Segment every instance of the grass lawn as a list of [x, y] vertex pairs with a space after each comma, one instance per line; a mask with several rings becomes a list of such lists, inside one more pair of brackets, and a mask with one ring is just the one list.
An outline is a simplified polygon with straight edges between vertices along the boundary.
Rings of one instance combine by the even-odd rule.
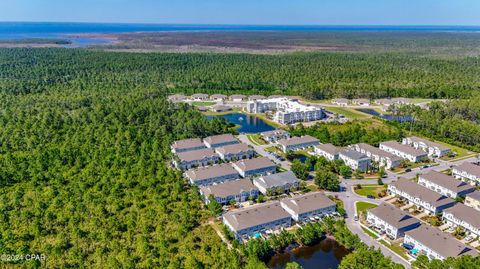
[[266, 145], [267, 143], [262, 139], [260, 134], [250, 134], [246, 136], [248, 137], [248, 138], [253, 144], [258, 145]]
[[409, 259], [406, 252], [407, 250], [404, 248], [399, 244], [393, 244], [391, 245], [384, 241], [385, 240], [380, 240], [379, 242], [399, 255], [403, 258], [407, 260]]
[[231, 111], [221, 112], [216, 112], [210, 111], [202, 112], [203, 115], [208, 116], [217, 116], [230, 114], [235, 113], [241, 112], [241, 109], [237, 108], [233, 108]]
[[355, 189], [355, 193], [359, 195], [364, 196], [372, 195], [376, 198], [379, 198], [379, 193], [387, 189], [387, 185], [362, 185], [362, 188], [360, 189]]
[[326, 110], [331, 112], [334, 113], [343, 115], [348, 118], [351, 119], [365, 119], [372, 118], [372, 116], [368, 114], [360, 112], [356, 110], [351, 108], [341, 107], [327, 107]]
[[356, 211], [358, 216], [360, 216], [360, 212], [363, 212], [369, 209], [377, 207], [377, 204], [366, 202], [356, 202], [355, 207], [356, 205]]
[[216, 102], [211, 102], [207, 101], [201, 102], [203, 101], [199, 101], [197, 102], [192, 102], [191, 104], [194, 106], [211, 106], [216, 104]]
[[436, 216], [425, 216], [420, 219], [426, 222], [432, 226], [438, 227], [442, 225], [442, 222], [440, 217]]
[[361, 229], [367, 234], [371, 237], [375, 239], [376, 239], [379, 237], [373, 233], [369, 230], [362, 226]]

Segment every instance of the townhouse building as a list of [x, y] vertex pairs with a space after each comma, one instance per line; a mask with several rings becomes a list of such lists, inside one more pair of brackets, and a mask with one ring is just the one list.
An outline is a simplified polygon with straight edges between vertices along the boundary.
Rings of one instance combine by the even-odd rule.
[[299, 222], [307, 222], [311, 220], [315, 217], [322, 217], [328, 214], [336, 213], [336, 203], [329, 199], [325, 194], [318, 192], [314, 192], [301, 195], [290, 198], [286, 198], [281, 200], [281, 205], [292, 217], [294, 221]]
[[215, 152], [219, 155], [222, 160], [227, 161], [233, 161], [252, 158], [256, 155], [256, 151], [254, 149], [243, 143], [236, 143], [238, 144], [233, 144], [221, 147], [219, 147], [215, 148]]
[[263, 176], [253, 179], [253, 184], [259, 189], [261, 193], [266, 194], [269, 192], [288, 192], [291, 188], [298, 189], [300, 181], [292, 171], [287, 171], [285, 172], [277, 173]]
[[475, 192], [468, 193], [466, 196], [465, 201], [465, 205], [466, 205], [473, 208], [478, 211], [480, 211], [480, 192], [478, 191], [473, 191]]
[[262, 100], [266, 99], [266, 96], [262, 95], [252, 95], [248, 97], [248, 100], [251, 101], [255, 101]]
[[210, 99], [214, 101], [221, 102], [225, 101], [228, 97], [226, 95], [222, 94], [214, 94], [210, 96]]
[[266, 141], [271, 143], [280, 140], [285, 139], [289, 139], [290, 137], [290, 136], [289, 132], [286, 131], [281, 129], [277, 129], [275, 130], [264, 132], [261, 133], [262, 138]]
[[418, 255], [425, 255], [431, 260], [435, 259], [442, 260], [451, 257], [457, 257], [465, 255], [469, 255], [474, 257], [478, 256], [478, 252], [474, 249], [462, 243], [449, 234], [443, 232], [436, 228], [424, 224], [415, 229], [405, 232], [404, 243], [412, 246], [416, 250]]
[[231, 134], [223, 134], [219, 135], [211, 136], [207, 137], [203, 140], [205, 145], [209, 148], [213, 148], [222, 147], [229, 145], [236, 144], [240, 142]]
[[431, 190], [454, 199], [459, 196], [464, 197], [468, 193], [475, 191], [475, 187], [468, 184], [460, 180], [454, 178], [443, 173], [432, 170], [426, 173], [419, 176], [418, 180], [418, 184], [426, 187]]
[[332, 144], [321, 144], [314, 146], [314, 152], [316, 156], [322, 156], [326, 158], [328, 160], [333, 161], [339, 159], [339, 154], [341, 150], [342, 149], [338, 148]]
[[196, 94], [194, 94], [190, 97], [194, 100], [197, 101], [203, 101], [208, 99], [209, 97], [209, 95], [207, 94], [200, 93]]
[[399, 166], [401, 164], [402, 158], [399, 157], [391, 153], [365, 143], [357, 143], [359, 144], [352, 145], [351, 148], [371, 158], [374, 162], [378, 163], [380, 167], [384, 167], [388, 169], [392, 169]]
[[391, 153], [395, 155], [411, 162], [419, 162], [427, 158], [428, 158], [428, 154], [422, 151], [406, 145], [399, 143], [396, 141], [388, 141], [386, 142], [382, 142], [379, 147], [380, 149]]
[[232, 201], [239, 203], [247, 201], [249, 198], [254, 199], [258, 196], [259, 192], [258, 188], [252, 184], [251, 180], [247, 179], [240, 179], [238, 180], [227, 181], [223, 183], [214, 185], [202, 186], [199, 189], [200, 193], [204, 199], [205, 203], [208, 204], [210, 203], [209, 197], [212, 195], [217, 202], [222, 205], [228, 204]]
[[245, 100], [246, 98], [246, 96], [244, 95], [239, 94], [235, 95], [232, 95], [229, 97], [230, 101], [237, 102], [241, 102]]
[[331, 103], [339, 106], [347, 106], [349, 104], [349, 100], [344, 98], [338, 98], [337, 99], [333, 99], [332, 98]]
[[233, 168], [231, 164], [219, 164], [205, 167], [201, 167], [189, 170], [185, 172], [185, 176], [189, 181], [193, 185], [204, 186], [221, 183], [228, 181], [236, 180], [240, 178], [240, 176], [237, 171]]
[[220, 158], [216, 152], [212, 149], [208, 148], [203, 148], [205, 149], [201, 149], [183, 152], [178, 153], [174, 158], [173, 162], [176, 167], [181, 170], [187, 170], [195, 167], [211, 165], [219, 162]]
[[445, 156], [449, 154], [451, 150], [449, 147], [424, 139], [415, 136], [411, 136], [402, 139], [402, 144], [410, 145], [411, 146], [417, 149], [419, 149], [427, 153], [429, 157], [441, 157]]
[[307, 135], [299, 137], [294, 137], [287, 139], [282, 139], [277, 141], [278, 146], [279, 145], [283, 152], [285, 152], [306, 149], [312, 147], [319, 144], [319, 140], [311, 136]]
[[172, 153], [176, 153], [185, 152], [189, 151], [202, 149], [206, 148], [205, 144], [202, 142], [200, 138], [193, 138], [191, 139], [187, 139], [175, 141], [174, 142], [171, 146], [171, 149]]
[[354, 150], [348, 149], [344, 149], [339, 152], [339, 158], [344, 161], [345, 164], [353, 170], [359, 170], [363, 172], [367, 171], [371, 165], [371, 159], [367, 156], [361, 153]]
[[277, 165], [270, 160], [266, 157], [258, 157], [260, 158], [247, 159], [238, 161], [233, 163], [233, 167], [237, 170], [240, 175], [245, 178], [265, 175], [272, 174], [276, 173]]
[[420, 220], [413, 217], [404, 211], [398, 208], [393, 206], [386, 203], [381, 203], [380, 205], [367, 211], [366, 221], [377, 229], [386, 234], [390, 239], [394, 240], [400, 237], [404, 237], [405, 232], [417, 228], [421, 224]]
[[223, 222], [234, 234], [236, 239], [242, 241], [261, 233], [264, 233], [269, 230], [277, 230], [290, 227], [292, 221], [291, 216], [281, 205], [279, 201], [276, 201], [231, 211], [223, 214]]
[[476, 164], [468, 162], [465, 162], [461, 164], [452, 168], [452, 172], [453, 176], [464, 181], [469, 182], [473, 185], [480, 185], [480, 166]]
[[369, 99], [365, 99], [361, 98], [359, 99], [353, 99], [352, 102], [354, 105], [361, 106], [370, 106], [371, 103]]
[[467, 232], [480, 237], [480, 212], [472, 208], [461, 203], [457, 203], [452, 207], [444, 210], [442, 217], [449, 225], [451, 227], [455, 227], [459, 226], [464, 228]]
[[397, 195], [405, 199], [409, 204], [413, 204], [425, 212], [429, 214], [437, 214], [441, 213], [445, 209], [451, 207], [455, 204], [454, 200], [446, 196], [433, 191], [421, 185], [415, 183], [406, 179], [402, 178], [397, 181], [389, 185], [387, 189], [388, 193], [392, 195]]

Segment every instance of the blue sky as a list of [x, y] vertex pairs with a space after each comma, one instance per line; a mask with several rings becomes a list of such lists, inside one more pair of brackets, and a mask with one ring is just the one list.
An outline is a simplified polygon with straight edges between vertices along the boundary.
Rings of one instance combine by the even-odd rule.
[[0, 21], [38, 21], [103, 22], [156, 23], [211, 24], [266, 24], [313, 25], [480, 25], [480, 0], [287, 0], [137, 0], [0, 0]]

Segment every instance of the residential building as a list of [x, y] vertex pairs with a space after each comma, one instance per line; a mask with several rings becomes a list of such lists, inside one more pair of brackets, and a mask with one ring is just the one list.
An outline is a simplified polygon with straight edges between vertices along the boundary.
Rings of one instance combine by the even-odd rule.
[[381, 105], [388, 108], [390, 106], [394, 104], [394, 102], [390, 99], [376, 99], [375, 102], [376, 104]]
[[287, 171], [285, 172], [279, 173], [262, 176], [253, 180], [253, 184], [264, 194], [266, 194], [270, 191], [278, 193], [279, 192], [287, 192], [291, 188], [298, 189], [300, 181], [292, 171]]
[[336, 203], [329, 199], [325, 194], [318, 192], [314, 192], [301, 195], [290, 198], [286, 198], [281, 200], [281, 205], [292, 217], [296, 222], [307, 222], [311, 220], [315, 217], [322, 217], [328, 214], [336, 213]]
[[263, 95], [252, 95], [248, 97], [249, 102], [250, 101], [254, 101], [266, 99], [267, 98]]
[[320, 144], [319, 140], [311, 136], [307, 135], [299, 137], [292, 137], [288, 139], [282, 139], [277, 141], [277, 143], [281, 148], [283, 152], [293, 151], [297, 150], [306, 149], [314, 146]]
[[227, 181], [236, 180], [240, 178], [240, 176], [237, 171], [233, 168], [231, 164], [219, 164], [205, 167], [201, 167], [189, 170], [185, 172], [185, 177], [189, 180], [192, 185], [203, 186], [226, 182]]
[[402, 139], [402, 144], [410, 145], [411, 146], [417, 149], [421, 149], [422, 151], [427, 152], [428, 156], [433, 157], [441, 157], [445, 156], [449, 154], [451, 150], [450, 148], [445, 146], [438, 143], [432, 142], [428, 140], [420, 138], [415, 136], [410, 136], [412, 137], [407, 137]]
[[390, 239], [394, 240], [400, 237], [403, 237], [406, 231], [408, 231], [418, 227], [422, 223], [418, 219], [413, 217], [404, 211], [398, 208], [386, 203], [382, 203], [374, 208], [368, 210], [366, 219], [368, 223], [387, 235]]
[[202, 142], [200, 138], [193, 138], [191, 139], [179, 140], [174, 142], [171, 146], [171, 149], [172, 153], [176, 153], [185, 152], [189, 151], [202, 149], [206, 148], [205, 144], [203, 143]]
[[468, 162], [464, 162], [458, 166], [452, 168], [452, 172], [453, 176], [459, 179], [461, 179], [474, 185], [480, 185], [480, 166], [476, 164]]
[[234, 163], [233, 166], [239, 173], [243, 177], [251, 177], [255, 176], [266, 175], [276, 173], [277, 165], [270, 160], [266, 157], [261, 157], [259, 158], [241, 160]]
[[324, 157], [328, 160], [333, 161], [339, 159], [339, 154], [341, 150], [332, 144], [322, 144], [314, 146], [314, 151], [315, 155]]
[[465, 200], [465, 205], [466, 205], [475, 209], [478, 211], [480, 211], [480, 193], [479, 191], [475, 191], [471, 193], [469, 193], [467, 194]]
[[332, 99], [331, 103], [334, 104], [335, 104], [339, 106], [347, 106], [349, 102], [348, 99], [342, 98], [338, 98], [336, 99]]
[[200, 93], [196, 94], [194, 94], [190, 97], [194, 100], [197, 101], [204, 101], [208, 99], [209, 97], [209, 95], [207, 94]]
[[231, 211], [223, 214], [223, 223], [235, 234], [235, 238], [241, 241], [255, 236], [260, 233], [264, 233], [269, 230], [272, 231], [290, 227], [291, 225], [291, 215], [281, 206], [280, 202], [277, 201]]
[[465, 196], [466, 194], [474, 191], [475, 187], [468, 184], [460, 180], [454, 178], [443, 173], [432, 170], [425, 174], [419, 175], [418, 184], [426, 187], [431, 190], [432, 190], [441, 194], [455, 199], [458, 196]]
[[461, 203], [457, 203], [456, 205], [450, 208], [444, 210], [442, 217], [451, 227], [455, 227], [459, 226], [464, 228], [467, 232], [475, 235], [480, 237], [480, 212], [476, 210]]
[[215, 150], [222, 160], [227, 161], [247, 159], [252, 158], [254, 157], [256, 153], [254, 149], [243, 143], [236, 143], [238, 144], [233, 144], [221, 147], [215, 148]]
[[240, 179], [238, 180], [228, 181], [220, 184], [205, 186], [201, 186], [199, 190], [201, 194], [204, 198], [206, 205], [210, 202], [209, 198], [211, 194], [217, 202], [223, 205], [229, 204], [232, 200], [237, 203], [246, 202], [249, 198], [254, 199], [258, 196], [259, 192], [257, 187], [255, 187], [249, 179]]
[[227, 96], [223, 94], [214, 94], [210, 96], [210, 99], [216, 101], [221, 102], [226, 100], [227, 98]]
[[445, 209], [451, 207], [455, 204], [454, 200], [446, 196], [433, 191], [421, 185], [415, 183], [409, 180], [402, 178], [388, 186], [388, 192], [393, 195], [397, 195], [406, 199], [409, 204], [413, 204], [415, 205], [429, 214], [436, 214], [440, 213]]
[[282, 139], [289, 139], [290, 137], [289, 131], [288, 133], [287, 131], [280, 129], [276, 129], [276, 130], [264, 132], [261, 133], [262, 138], [266, 141], [269, 142], [275, 142]]
[[427, 153], [409, 146], [401, 144], [396, 141], [386, 141], [388, 142], [384, 142], [380, 143], [380, 149], [391, 153], [395, 155], [411, 162], [419, 162], [423, 160], [428, 157]]
[[370, 100], [366, 99], [353, 99], [352, 102], [354, 105], [361, 106], [370, 106], [371, 103]]
[[211, 136], [207, 137], [203, 140], [205, 145], [209, 148], [216, 148], [239, 143], [239, 141], [231, 134], [223, 134], [219, 135]]
[[235, 102], [240, 102], [244, 101], [246, 97], [245, 95], [238, 94], [236, 95], [232, 95], [228, 98], [232, 101]]
[[187, 170], [194, 167], [210, 165], [216, 163], [218, 163], [220, 159], [217, 153], [215, 153], [213, 149], [207, 148], [203, 149], [195, 150], [183, 152], [178, 153], [174, 159], [174, 163], [177, 168], [183, 170]]
[[361, 143], [350, 146], [351, 148], [359, 152], [364, 154], [369, 157], [375, 162], [379, 164], [379, 166], [384, 167], [388, 169], [393, 169], [401, 164], [402, 158], [399, 157], [391, 153], [365, 143]]
[[348, 149], [344, 149], [339, 152], [339, 158], [344, 161], [345, 164], [353, 170], [359, 170], [364, 172], [367, 171], [371, 164], [371, 159], [367, 156], [361, 153], [354, 150]]
[[450, 257], [457, 257], [465, 255], [470, 255], [474, 257], [478, 256], [478, 252], [474, 249], [462, 243], [449, 234], [447, 234], [436, 228], [424, 224], [415, 229], [405, 232], [404, 243], [412, 246], [417, 251], [417, 255], [426, 255], [430, 260], [434, 259], [443, 260]]
[[314, 121], [322, 119], [326, 116], [323, 108], [315, 106], [304, 105], [295, 100], [284, 97], [279, 98], [275, 98], [262, 100], [249, 101], [246, 105], [246, 111], [250, 113], [257, 113], [274, 112], [273, 120], [279, 123], [284, 124], [292, 124], [298, 122], [303, 122]]

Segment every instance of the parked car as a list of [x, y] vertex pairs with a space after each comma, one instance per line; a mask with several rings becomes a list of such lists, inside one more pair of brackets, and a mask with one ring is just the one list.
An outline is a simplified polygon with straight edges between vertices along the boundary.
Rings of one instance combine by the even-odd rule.
[[423, 165], [425, 166], [422, 166], [422, 168], [429, 168], [431, 166], [427, 165]]
[[408, 168], [404, 171], [406, 172], [410, 172], [413, 171], [409, 168]]
[[355, 213], [354, 220], [356, 221], [360, 220], [359, 219], [357, 215]]
[[367, 198], [371, 199], [375, 199], [376, 198], [372, 195], [367, 195]]

